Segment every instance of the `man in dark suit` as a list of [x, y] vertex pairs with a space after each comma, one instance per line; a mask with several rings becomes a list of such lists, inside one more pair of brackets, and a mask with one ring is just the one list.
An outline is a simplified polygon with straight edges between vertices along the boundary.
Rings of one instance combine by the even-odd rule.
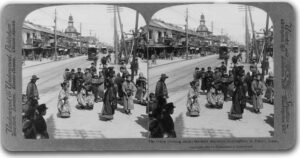
[[158, 107], [160, 108], [166, 104], [168, 97], [169, 99], [167, 87], [165, 83], [165, 80], [169, 77], [165, 74], [161, 74], [161, 76], [159, 80], [156, 85], [155, 94], [155, 96], [158, 102]]
[[36, 82], [39, 78], [35, 75], [33, 75], [30, 82], [28, 83], [26, 92], [27, 100], [37, 100], [39, 99], [39, 95], [38, 90], [36, 84]]

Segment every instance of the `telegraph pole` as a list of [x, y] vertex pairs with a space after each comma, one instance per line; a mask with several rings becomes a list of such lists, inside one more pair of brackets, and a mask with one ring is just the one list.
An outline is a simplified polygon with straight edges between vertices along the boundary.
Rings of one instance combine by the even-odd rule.
[[[125, 41], [124, 36], [123, 30], [123, 26], [120, 15], [119, 7], [116, 7], [118, 15], [119, 22], [121, 33], [121, 38], [124, 51], [125, 56], [127, 56], [128, 55]], [[118, 59], [116, 59], [117, 61], [118, 64]]]
[[247, 6], [245, 9], [245, 45], [246, 49], [245, 47], [246, 51], [246, 62], [249, 62], [249, 34], [248, 21], [248, 17]]
[[258, 60], [259, 58], [258, 57], [258, 53], [256, 45], [256, 40], [254, 27], [254, 23], [253, 23], [251, 11], [249, 5], [248, 8], [250, 19], [251, 24], [252, 34], [253, 38], [252, 36], [253, 40], [252, 38], [253, 43], [253, 47], [252, 45], [253, 49], [251, 50], [255, 51], [256, 57]]
[[262, 74], [261, 81], [265, 80], [264, 79], [266, 67], [266, 63], [267, 49], [269, 45], [268, 35], [269, 23], [269, 14], [267, 13], [266, 23], [265, 34], [264, 41], [265, 39], [264, 43], [263, 52], [263, 63], [261, 64], [265, 64], [262, 70]]
[[[139, 13], [140, 12], [136, 11], [136, 19], [135, 28], [135, 32], [133, 36], [134, 38], [135, 43], [134, 41], [134, 46], [133, 57], [132, 62], [135, 62], [137, 52], [138, 38], [138, 29], [139, 17]], [[132, 68], [131, 71], [131, 80], [134, 81], [134, 72]]]
[[186, 8], [186, 60], [188, 60], [188, 42], [189, 44], [188, 39], [188, 8]]
[[114, 64], [118, 64], [118, 56], [119, 58], [118, 54], [118, 52], [117, 48], [118, 50], [117, 44], [118, 40], [117, 42], [117, 24], [116, 11], [116, 7], [114, 4], [113, 8], [114, 18], [114, 43], [115, 57]]
[[80, 54], [82, 54], [82, 23], [80, 23], [80, 40], [79, 38], [80, 42]]
[[55, 52], [54, 50], [55, 56], [55, 62], [57, 59], [57, 55], [58, 57], [57, 50], [57, 29], [56, 31], [57, 27], [57, 13], [55, 8], [55, 16], [54, 21], [55, 25], [54, 28], [54, 46]]
[[211, 31], [213, 35], [213, 33], [214, 29], [213, 31], [214, 27], [213, 24], [214, 24], [212, 20], [211, 25]]

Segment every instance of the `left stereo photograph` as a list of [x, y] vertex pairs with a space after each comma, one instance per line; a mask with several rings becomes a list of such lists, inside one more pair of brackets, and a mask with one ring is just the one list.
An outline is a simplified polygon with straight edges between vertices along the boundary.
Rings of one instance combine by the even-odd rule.
[[37, 9], [27, 15], [23, 23], [22, 30], [22, 128], [24, 139], [95, 139], [118, 138], [148, 138], [148, 116], [146, 112], [147, 80], [147, 66], [146, 51], [141, 41], [144, 36], [146, 23], [143, 17], [135, 10], [114, 5], [61, 5]]

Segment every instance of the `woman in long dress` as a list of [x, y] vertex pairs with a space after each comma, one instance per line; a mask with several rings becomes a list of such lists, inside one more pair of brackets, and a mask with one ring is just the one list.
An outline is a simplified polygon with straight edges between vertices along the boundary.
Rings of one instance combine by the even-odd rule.
[[113, 80], [109, 79], [107, 85], [107, 89], [104, 94], [103, 103], [102, 111], [100, 117], [101, 120], [109, 120], [113, 119], [113, 117], [115, 110], [117, 107], [117, 90], [114, 84]]
[[188, 114], [191, 116], [199, 116], [200, 111], [200, 107], [199, 103], [198, 98], [199, 93], [197, 87], [198, 89], [199, 82], [195, 81], [191, 81], [193, 82], [190, 82], [190, 86], [191, 86], [188, 93], [187, 98], [187, 104]]
[[73, 92], [73, 96], [77, 90], [76, 86], [76, 82], [75, 77], [76, 76], [75, 69], [72, 69], [71, 72], [70, 76], [71, 80], [71, 91]]
[[133, 97], [136, 91], [136, 87], [135, 86], [131, 81], [131, 76], [132, 75], [128, 74], [126, 76], [126, 81], [123, 82], [122, 86], [123, 94], [124, 92], [123, 101], [124, 109], [126, 114], [131, 114], [131, 110], [135, 109], [134, 108]]
[[254, 112], [259, 113], [260, 113], [260, 109], [264, 108], [263, 107], [262, 94], [263, 96], [263, 87], [264, 87], [262, 82], [259, 79], [258, 75], [256, 75], [255, 74], [254, 79], [252, 82], [251, 87], [253, 95], [252, 96], [252, 100]]
[[245, 87], [243, 83], [243, 73], [239, 74], [236, 74], [236, 76], [234, 82], [235, 89], [233, 93], [232, 100], [232, 106], [229, 114], [229, 118], [232, 119], [241, 119], [244, 111], [244, 109], [246, 106], [246, 91]]
[[99, 80], [100, 84], [98, 88], [99, 94], [98, 94], [100, 99], [98, 100], [101, 101], [102, 101], [104, 97], [104, 77], [101, 71], [99, 71]]
[[58, 110], [60, 117], [70, 117], [70, 113], [71, 111], [69, 102], [68, 98], [69, 100], [69, 91], [68, 93], [69, 83], [67, 82], [63, 82], [61, 85], [62, 89], [59, 94], [58, 99]]
[[271, 75], [266, 79], [266, 83], [265, 83], [267, 88], [265, 93], [265, 97], [267, 101], [268, 102], [272, 104], [274, 103], [274, 91], [273, 76]]
[[136, 81], [137, 91], [135, 97], [136, 98], [138, 102], [142, 102], [145, 94], [146, 93], [146, 89], [147, 79], [144, 77], [143, 73], [139, 73], [139, 77]]

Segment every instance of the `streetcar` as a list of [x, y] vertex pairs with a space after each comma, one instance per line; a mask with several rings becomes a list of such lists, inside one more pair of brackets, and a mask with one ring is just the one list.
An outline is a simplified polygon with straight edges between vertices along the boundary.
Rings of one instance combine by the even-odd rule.
[[87, 51], [88, 55], [88, 60], [93, 60], [97, 57], [98, 53], [98, 51], [96, 47], [89, 47]]
[[228, 46], [223, 44], [221, 46], [220, 44], [219, 51], [219, 59], [225, 59], [225, 58], [228, 54]]
[[233, 52], [235, 53], [239, 53], [239, 47], [237, 46], [233, 46], [232, 49]]

